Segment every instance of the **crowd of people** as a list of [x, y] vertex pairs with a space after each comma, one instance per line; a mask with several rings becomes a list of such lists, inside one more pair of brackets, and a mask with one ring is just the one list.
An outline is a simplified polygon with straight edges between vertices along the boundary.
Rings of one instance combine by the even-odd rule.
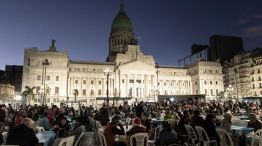
[[[102, 128], [108, 146], [125, 146], [130, 144], [131, 139], [128, 139], [133, 135], [139, 133], [144, 133], [149, 135], [149, 139], [154, 139], [154, 131], [157, 126], [162, 125], [162, 130], [159, 135], [155, 140], [154, 144], [158, 146], [163, 145], [176, 144], [183, 145], [187, 143], [187, 139], [183, 136], [188, 134], [184, 125], [199, 126], [203, 127], [211, 140], [216, 140], [219, 145], [220, 140], [216, 132], [216, 128], [219, 127], [224, 129], [229, 132], [234, 139], [234, 132], [231, 128], [233, 118], [245, 114], [249, 119], [249, 123], [245, 126], [253, 128], [256, 131], [262, 128], [260, 120], [261, 112], [261, 105], [257, 103], [235, 102], [229, 101], [221, 103], [215, 102], [204, 102], [196, 103], [192, 102], [177, 102], [149, 103], [141, 102], [130, 105], [126, 104], [115, 107], [111, 107], [105, 104], [100, 108], [98, 110], [91, 106], [84, 106], [80, 105], [78, 110], [68, 106], [58, 107], [54, 105], [50, 107], [46, 106], [31, 106], [21, 107], [18, 109], [13, 109], [11, 105], [0, 105], [0, 113], [1, 133], [7, 132], [7, 138], [3, 137], [3, 134], [0, 135], [0, 142], [9, 145], [34, 146], [41, 144], [35, 134], [40, 131], [35, 127], [42, 127], [46, 131], [53, 131], [55, 134], [48, 140], [48, 146], [57, 146], [61, 139], [70, 136], [75, 136], [75, 142], [80, 136], [82, 132], [96, 132], [97, 130]], [[125, 135], [127, 138], [123, 141], [119, 141], [117, 136]], [[170, 120], [175, 121], [171, 124], [166, 121]], [[241, 141], [237, 143], [243, 144]]]

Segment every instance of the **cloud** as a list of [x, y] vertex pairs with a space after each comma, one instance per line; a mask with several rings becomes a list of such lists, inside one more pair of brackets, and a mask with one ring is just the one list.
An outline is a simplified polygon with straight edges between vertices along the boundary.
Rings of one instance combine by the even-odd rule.
[[259, 26], [254, 26], [248, 27], [244, 29], [244, 34], [248, 37], [258, 37], [262, 36], [262, 25], [257, 25]]
[[257, 19], [262, 19], [262, 14], [255, 14], [253, 17]]

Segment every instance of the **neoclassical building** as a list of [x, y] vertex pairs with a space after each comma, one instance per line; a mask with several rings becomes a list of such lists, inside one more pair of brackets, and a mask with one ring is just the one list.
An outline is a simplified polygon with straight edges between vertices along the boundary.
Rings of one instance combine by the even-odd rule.
[[64, 103], [75, 101], [81, 102], [82, 104], [93, 105], [101, 104], [108, 93], [109, 99], [118, 98], [122, 100], [129, 99], [130, 102], [139, 101], [157, 100], [158, 95], [192, 95], [205, 94], [207, 99], [213, 100], [219, 92], [224, 90], [223, 85], [222, 66], [217, 62], [202, 61], [200, 59], [193, 64], [182, 67], [159, 65], [155, 62], [153, 55], [145, 55], [136, 41], [131, 20], [126, 14], [122, 3], [120, 9], [112, 24], [109, 40], [109, 50], [108, 56], [105, 62], [87, 61], [71, 60], [66, 51], [58, 51], [55, 45], [55, 40], [48, 50], [39, 50], [36, 48], [25, 48], [24, 59], [23, 81], [22, 83], [23, 91], [25, 86], [36, 87], [36, 95], [35, 103], [39, 103], [46, 102], [48, 105]]

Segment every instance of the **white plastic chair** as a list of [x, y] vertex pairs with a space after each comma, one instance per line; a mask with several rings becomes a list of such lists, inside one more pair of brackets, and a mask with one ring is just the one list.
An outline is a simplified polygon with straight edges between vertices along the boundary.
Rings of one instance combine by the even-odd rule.
[[215, 143], [216, 146], [217, 144], [216, 140], [210, 140], [210, 139], [207, 133], [204, 128], [199, 126], [195, 126], [195, 130], [197, 131], [199, 143], [203, 143], [204, 146], [208, 146], [212, 143]]
[[130, 136], [129, 140], [130, 138], [130, 146], [134, 146], [133, 139], [135, 139], [136, 145], [137, 146], [148, 146], [148, 140], [149, 138], [147, 133], [139, 133], [135, 134], [131, 136]]
[[103, 133], [99, 130], [98, 129], [98, 133], [100, 144], [102, 146], [107, 146], [106, 138], [105, 137]]
[[77, 146], [81, 138], [83, 137], [84, 133], [85, 132], [82, 132], [79, 137], [76, 141], [74, 145], [75, 146]]
[[[251, 146], [260, 146], [262, 145], [262, 137], [255, 135], [253, 136], [252, 137]], [[259, 145], [257, 145], [257, 144], [258, 144]]]
[[160, 125], [156, 127], [154, 133], [154, 140], [159, 139], [159, 135], [162, 130], [163, 129], [161, 125]]
[[193, 128], [191, 128], [193, 127], [187, 124], [184, 125], [185, 127], [188, 138], [188, 142], [192, 144], [196, 144], [196, 143], [198, 139], [196, 134]]
[[4, 132], [2, 133], [3, 137], [3, 144], [6, 144], [7, 137], [8, 133], [6, 132]]
[[255, 134], [256, 135], [262, 137], [262, 129], [260, 129], [256, 131]]
[[75, 136], [70, 136], [66, 138], [64, 138], [59, 142], [58, 146], [73, 146]]
[[216, 131], [219, 137], [220, 141], [220, 146], [234, 146], [234, 144], [232, 138], [229, 133], [225, 130], [220, 128], [217, 128]]

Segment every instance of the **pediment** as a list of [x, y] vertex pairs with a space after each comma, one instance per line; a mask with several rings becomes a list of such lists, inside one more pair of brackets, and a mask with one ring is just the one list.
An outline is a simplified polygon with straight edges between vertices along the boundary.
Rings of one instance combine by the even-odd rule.
[[155, 65], [153, 64], [146, 63], [140, 60], [135, 60], [133, 61], [132, 61], [122, 64], [121, 63], [119, 67], [122, 71], [122, 69], [125, 70], [155, 70]]

